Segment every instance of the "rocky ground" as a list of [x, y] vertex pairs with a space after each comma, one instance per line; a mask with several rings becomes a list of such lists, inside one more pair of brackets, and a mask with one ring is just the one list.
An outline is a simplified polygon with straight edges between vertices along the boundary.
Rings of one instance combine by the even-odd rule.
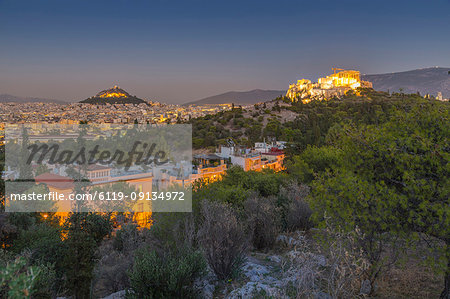
[[326, 266], [327, 260], [325, 256], [311, 252], [304, 252], [307, 240], [303, 233], [299, 232], [293, 236], [281, 235], [277, 238], [277, 251], [267, 252], [269, 253], [254, 252], [250, 253], [241, 269], [240, 277], [235, 280], [230, 280], [226, 283], [222, 283], [216, 280], [211, 274], [197, 284], [203, 298], [227, 298], [231, 299], [260, 297], [261, 298], [288, 298], [297, 297], [299, 285], [304, 284], [310, 288], [311, 294], [318, 298], [332, 298], [329, 295], [319, 290], [318, 286], [314, 286], [314, 276], [316, 269]]
[[[428, 268], [420, 265], [414, 260], [410, 260], [402, 267], [395, 267], [379, 279], [370, 297], [371, 287], [369, 281], [361, 281], [358, 276], [358, 268], [346, 267], [354, 263], [354, 259], [349, 259], [345, 251], [341, 257], [336, 250], [330, 257], [321, 253], [311, 235], [303, 232], [296, 232], [291, 234], [278, 236], [276, 245], [271, 251], [265, 252], [250, 251], [236, 278], [220, 282], [210, 270], [205, 277], [195, 283], [200, 298], [225, 298], [230, 299], [253, 298], [315, 298], [320, 299], [343, 298], [438, 298], [443, 281], [441, 277], [435, 274]], [[125, 298], [125, 291], [121, 291], [103, 298], [107, 299], [120, 299]], [[347, 290], [353, 281], [357, 282], [353, 290]]]
[[[361, 280], [359, 276], [361, 269], [350, 266], [355, 262], [354, 258], [349, 258], [348, 252], [342, 252], [342, 256], [337, 250], [333, 251], [332, 256], [326, 256], [320, 252], [318, 245], [311, 236], [301, 232], [296, 232], [289, 235], [278, 235], [276, 247], [267, 253], [253, 251], [248, 256], [237, 279], [219, 283], [212, 273], [197, 283], [201, 298], [312, 298], [324, 299], [339, 298], [435, 298], [439, 297], [443, 281], [442, 277], [433, 273], [429, 267], [422, 265], [414, 258], [410, 258], [402, 264], [394, 267], [382, 275], [378, 280], [373, 289], [369, 281]], [[353, 289], [348, 290], [351, 285]]]

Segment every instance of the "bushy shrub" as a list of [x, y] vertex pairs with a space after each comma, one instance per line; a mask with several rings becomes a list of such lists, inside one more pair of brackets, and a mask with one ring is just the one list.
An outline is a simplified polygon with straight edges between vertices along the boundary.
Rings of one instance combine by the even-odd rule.
[[239, 221], [234, 211], [229, 206], [215, 202], [209, 202], [205, 200], [202, 204], [202, 212], [203, 220], [198, 232], [198, 236], [200, 244], [203, 249], [206, 259], [212, 269], [219, 279], [225, 279], [231, 277], [234, 271], [238, 269], [245, 256], [245, 252], [248, 246], [248, 241], [242, 225]]
[[[104, 241], [97, 251], [99, 261], [94, 270], [93, 291], [93, 297], [102, 297], [118, 291], [131, 288], [134, 295], [138, 293], [144, 296], [159, 298], [164, 295], [170, 297], [190, 296], [192, 288], [188, 282], [182, 277], [197, 275], [194, 273], [190, 274], [189, 271], [195, 272], [199, 262], [195, 261], [192, 253], [199, 255], [205, 264], [200, 252], [195, 250], [195, 232], [194, 219], [191, 214], [181, 213], [152, 213], [152, 219], [153, 225], [148, 229], [139, 230], [135, 224], [127, 224], [117, 231], [113, 239]], [[150, 285], [148, 289], [142, 289], [146, 282], [142, 282], [145, 275], [141, 273], [144, 269], [136, 264], [136, 260], [141, 256], [143, 251], [152, 252], [162, 264], [156, 263], [153, 257], [146, 260], [152, 263], [153, 270], [161, 272], [151, 272], [151, 279], [157, 278], [156, 285]], [[176, 272], [171, 278], [172, 282], [162, 283], [165, 274], [171, 271]], [[130, 272], [136, 279], [132, 285]], [[174, 268], [178, 262], [180, 268]]]
[[286, 219], [286, 228], [288, 231], [303, 230], [307, 230], [312, 227], [312, 223], [310, 220], [311, 214], [312, 216], [312, 211], [307, 202], [303, 199], [297, 199], [290, 202], [288, 208]]
[[251, 236], [253, 246], [257, 249], [269, 248], [272, 247], [276, 240], [279, 230], [278, 210], [275, 204], [275, 198], [271, 197], [260, 197], [255, 194], [247, 199], [245, 203], [244, 213]]
[[251, 192], [256, 192], [265, 197], [278, 194], [280, 185], [288, 178], [283, 174], [279, 173], [274, 173], [269, 170], [261, 172], [251, 171], [245, 171], [239, 166], [232, 166], [227, 171], [222, 180], [205, 186], [197, 187], [194, 194], [195, 198], [208, 199], [230, 204], [234, 208], [242, 208], [244, 202], [250, 193]]
[[[0, 248], [6, 248], [10, 247], [14, 239], [17, 238], [18, 230], [18, 229], [15, 225], [11, 223], [9, 214], [10, 215], [14, 213], [2, 213], [0, 212]], [[2, 206], [2, 196], [0, 193], [0, 210], [1, 212]], [[2, 182], [0, 179], [0, 190]], [[1, 258], [0, 261], [1, 263]]]
[[123, 225], [116, 233], [113, 239], [103, 241], [102, 245], [98, 248], [96, 253], [98, 260], [93, 272], [92, 295], [94, 298], [103, 297], [121, 290], [129, 289], [130, 285], [128, 271], [132, 268], [134, 252], [138, 249], [144, 247], [151, 243], [148, 239], [150, 234], [148, 229], [139, 230], [137, 224], [129, 223]]
[[184, 248], [185, 247], [193, 248], [195, 244], [195, 232], [194, 217], [189, 213], [154, 213], [152, 216], [154, 223], [150, 230], [149, 238], [148, 242], [154, 247], [158, 247], [164, 251], [168, 249]]
[[120, 252], [127, 252], [125, 253], [131, 252], [138, 248], [142, 242], [142, 237], [138, 229], [138, 226], [135, 224], [129, 223], [131, 224], [126, 224], [121, 227], [116, 233], [115, 237], [113, 239], [113, 245], [114, 249]]
[[133, 267], [129, 274], [131, 290], [128, 296], [131, 298], [183, 298], [194, 297], [195, 294], [193, 286], [195, 280], [203, 274], [206, 267], [204, 260], [201, 253], [187, 249], [183, 254], [175, 254], [170, 252], [162, 255], [148, 248], [141, 248], [136, 251]]
[[336, 167], [341, 162], [340, 159], [341, 152], [339, 149], [327, 146], [319, 147], [313, 146], [309, 146], [299, 155], [295, 155], [287, 166], [288, 173], [299, 182], [308, 184], [313, 181], [316, 175], [321, 174]]
[[127, 252], [123, 253], [113, 249], [113, 247], [109, 242], [99, 247], [97, 254], [100, 258], [94, 269], [93, 282], [92, 281], [93, 297], [95, 298], [100, 297], [104, 297], [110, 294], [126, 289], [130, 287], [127, 271], [131, 268], [133, 260], [132, 256]]
[[23, 251], [19, 256], [14, 257], [13, 253], [0, 249], [0, 298], [31, 298], [52, 298], [56, 296], [58, 280], [54, 264], [50, 263], [40, 263], [39, 261], [31, 262], [32, 252], [28, 249]]
[[65, 248], [62, 264], [65, 274], [65, 285], [69, 292], [77, 298], [84, 298], [89, 296], [91, 283], [96, 257], [95, 252], [102, 241], [111, 231], [111, 224], [107, 216], [91, 213], [73, 213], [66, 221], [64, 227], [67, 236], [64, 242]]
[[18, 257], [13, 261], [6, 263], [5, 266], [0, 269], [0, 298], [29, 298], [31, 295], [33, 287], [38, 276], [40, 271], [39, 267], [34, 266], [28, 267], [26, 259], [22, 257]]
[[307, 197], [309, 193], [309, 187], [305, 185], [299, 185], [294, 182], [290, 182], [286, 187], [282, 186], [280, 188], [280, 192], [278, 196], [278, 203], [281, 210], [282, 224], [284, 229], [288, 231], [303, 230], [308, 230], [312, 225], [310, 218], [312, 214], [312, 211], [307, 201]]
[[14, 243], [13, 249], [15, 253], [19, 254], [26, 249], [31, 252], [31, 262], [33, 263], [37, 262], [44, 263], [55, 263], [61, 259], [64, 253], [63, 250], [63, 242], [60, 235], [60, 229], [56, 227], [52, 227], [42, 223], [34, 226], [30, 229], [21, 231], [18, 238]]
[[58, 280], [54, 265], [49, 263], [38, 266], [39, 272], [33, 284], [32, 291], [32, 298], [52, 298], [56, 297]]

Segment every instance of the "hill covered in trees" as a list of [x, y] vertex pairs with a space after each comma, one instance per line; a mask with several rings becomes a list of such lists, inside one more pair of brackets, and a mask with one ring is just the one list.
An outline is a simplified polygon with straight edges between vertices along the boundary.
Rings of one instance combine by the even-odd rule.
[[134, 105], [143, 104], [148, 104], [147, 102], [141, 99], [131, 95], [127, 92], [118, 86], [115, 86], [112, 88], [101, 91], [94, 96], [79, 102], [84, 103], [100, 105], [111, 104], [136, 104]]
[[[280, 97], [270, 102], [255, 106], [247, 110], [238, 107], [228, 111], [191, 120], [190, 122], [193, 126], [193, 144], [194, 148], [214, 147], [226, 143], [227, 138], [233, 138], [236, 144], [251, 146], [255, 142], [260, 141], [264, 138], [275, 138], [279, 140], [288, 141], [294, 151], [303, 150], [309, 145], [321, 146], [327, 143], [327, 135], [337, 130], [345, 124], [352, 123], [356, 125], [365, 124], [378, 125], [387, 121], [397, 111], [407, 111], [417, 104], [431, 102], [416, 94], [410, 94], [379, 92], [372, 89], [359, 89], [356, 94], [352, 92], [339, 99], [334, 99], [326, 101], [315, 101], [305, 104], [301, 102], [292, 102], [284, 97]], [[446, 107], [449, 103], [441, 103]]]

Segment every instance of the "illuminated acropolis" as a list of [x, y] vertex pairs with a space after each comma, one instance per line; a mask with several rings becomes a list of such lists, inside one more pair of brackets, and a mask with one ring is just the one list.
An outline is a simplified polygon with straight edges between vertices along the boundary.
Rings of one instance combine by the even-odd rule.
[[[332, 97], [339, 97], [343, 95], [349, 90], [353, 90], [359, 87], [372, 88], [372, 83], [367, 81], [362, 81], [360, 78], [360, 72], [353, 70], [345, 70], [337, 68], [333, 68], [334, 73], [328, 76], [321, 78], [319, 78], [317, 83], [313, 83], [307, 79], [302, 79], [293, 84], [290, 84], [289, 89], [285, 95], [292, 100], [301, 99], [305, 104], [313, 99], [328, 99]], [[341, 71], [336, 73], [336, 69]]]

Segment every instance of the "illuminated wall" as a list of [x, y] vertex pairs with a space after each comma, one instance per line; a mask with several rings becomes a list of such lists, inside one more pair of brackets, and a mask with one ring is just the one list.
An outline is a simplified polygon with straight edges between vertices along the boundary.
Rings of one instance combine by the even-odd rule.
[[104, 98], [114, 98], [127, 97], [127, 95], [123, 93], [111, 92], [112, 93], [107, 93], [100, 95], [99, 96], [99, 97]]
[[290, 84], [289, 89], [285, 95], [292, 100], [298, 99], [302, 99], [305, 103], [310, 101], [313, 98], [326, 99], [335, 96], [341, 96], [349, 90], [358, 88], [359, 87], [372, 87], [372, 83], [367, 81], [362, 81], [360, 78], [360, 72], [353, 70], [342, 70], [341, 72], [335, 73], [325, 77], [319, 78], [317, 83], [313, 83], [309, 80], [305, 79], [298, 80], [296, 84]]

